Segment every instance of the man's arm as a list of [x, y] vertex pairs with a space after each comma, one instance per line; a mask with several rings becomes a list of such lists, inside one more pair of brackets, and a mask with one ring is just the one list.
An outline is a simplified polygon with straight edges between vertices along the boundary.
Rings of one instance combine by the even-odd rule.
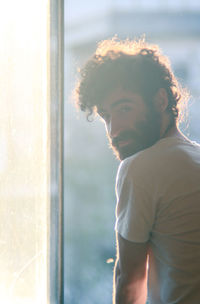
[[114, 283], [113, 290], [114, 288], [113, 300], [113, 304], [145, 304], [147, 296], [147, 261], [148, 243], [136, 243], [128, 241], [123, 238], [117, 232], [116, 236], [117, 240], [117, 258], [115, 266], [114, 277]]

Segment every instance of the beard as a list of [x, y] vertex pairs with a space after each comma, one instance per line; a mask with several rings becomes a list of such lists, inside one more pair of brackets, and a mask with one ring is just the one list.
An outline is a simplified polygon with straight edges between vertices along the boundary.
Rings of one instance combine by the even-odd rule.
[[[122, 160], [154, 145], [160, 138], [161, 120], [161, 115], [155, 109], [151, 109], [146, 116], [145, 120], [135, 123], [135, 125], [133, 129], [126, 130], [122, 132], [116, 137], [112, 139], [108, 136], [109, 137], [109, 141], [114, 153], [119, 160]], [[128, 143], [120, 146], [120, 142], [126, 142]]]

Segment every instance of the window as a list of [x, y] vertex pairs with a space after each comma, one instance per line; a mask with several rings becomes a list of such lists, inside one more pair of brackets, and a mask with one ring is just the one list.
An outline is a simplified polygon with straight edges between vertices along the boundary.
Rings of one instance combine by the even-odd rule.
[[0, 170], [1, 181], [0, 188], [0, 303], [24, 304], [41, 303], [62, 303], [62, 163], [62, 114], [63, 84], [62, 69], [63, 5], [63, 1], [49, 0], [39, 0], [29, 1], [25, 0], [15, 1], [7, 0], [0, 3], [0, 35], [1, 39], [0, 58], [1, 73], [0, 80], [0, 102], [1, 106], [0, 117], [0, 141], [1, 145]]

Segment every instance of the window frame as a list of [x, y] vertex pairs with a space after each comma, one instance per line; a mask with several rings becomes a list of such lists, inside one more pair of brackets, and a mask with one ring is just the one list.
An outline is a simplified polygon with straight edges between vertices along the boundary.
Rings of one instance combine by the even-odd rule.
[[49, 76], [50, 88], [50, 189], [50, 199], [49, 232], [49, 246], [48, 250], [49, 254], [48, 281], [48, 299], [51, 304], [57, 303], [61, 304], [64, 303], [64, 250], [63, 227], [64, 220], [63, 199], [63, 167], [64, 169], [63, 152], [64, 148], [63, 143], [63, 129], [64, 113], [63, 109], [64, 89], [64, 0], [50, 0], [50, 26], [49, 30], [50, 34], [50, 40], [49, 44], [50, 52], [50, 78]]

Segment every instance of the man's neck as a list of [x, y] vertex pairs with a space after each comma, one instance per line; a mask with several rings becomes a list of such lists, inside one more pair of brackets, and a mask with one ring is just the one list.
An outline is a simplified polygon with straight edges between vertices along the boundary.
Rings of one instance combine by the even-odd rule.
[[185, 137], [181, 131], [179, 129], [176, 122], [173, 117], [172, 117], [168, 114], [165, 113], [162, 118], [161, 129], [160, 134], [160, 138], [172, 137], [176, 137], [183, 138]]
[[175, 137], [183, 139], [188, 140], [186, 136], [181, 132], [176, 123], [176, 121], [173, 126], [167, 130], [166, 128], [166, 130], [167, 132], [162, 135], [165, 135], [160, 138]]

